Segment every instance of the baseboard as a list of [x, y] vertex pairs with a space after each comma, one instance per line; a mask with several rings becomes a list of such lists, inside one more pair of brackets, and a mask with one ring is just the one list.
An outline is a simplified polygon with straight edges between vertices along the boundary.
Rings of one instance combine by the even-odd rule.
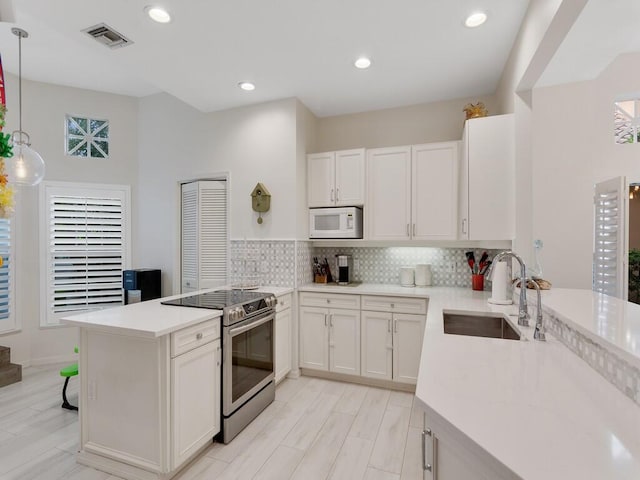
[[415, 393], [416, 385], [383, 380], [381, 380], [358, 376], [322, 371], [304, 368], [300, 368], [300, 372], [305, 376], [341, 381], [376, 387], [385, 388], [393, 390]]

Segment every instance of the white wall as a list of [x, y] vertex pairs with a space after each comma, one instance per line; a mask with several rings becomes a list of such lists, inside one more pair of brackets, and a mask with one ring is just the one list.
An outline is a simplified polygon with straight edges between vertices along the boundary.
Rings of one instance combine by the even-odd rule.
[[[175, 275], [179, 268], [179, 242], [178, 181], [210, 177], [215, 173], [229, 172], [231, 239], [295, 239], [297, 231], [297, 185], [296, 119], [297, 101], [293, 98], [219, 112], [203, 114], [167, 94], [159, 94], [140, 99], [139, 199], [134, 258], [138, 267], [155, 267], [163, 270], [163, 295], [179, 291], [179, 285], [174, 285]], [[258, 213], [252, 211], [250, 195], [257, 182], [262, 182], [272, 195], [270, 211], [263, 215], [264, 224], [257, 224]]]
[[593, 232], [593, 196], [595, 183], [620, 175], [627, 176], [628, 181], [640, 181], [640, 144], [616, 145], [613, 140], [613, 103], [618, 96], [633, 93], [640, 93], [640, 53], [620, 55], [597, 80], [536, 89], [533, 95], [533, 236], [544, 240], [544, 266], [546, 275], [553, 284], [560, 287], [591, 288]]
[[297, 238], [300, 240], [308, 240], [309, 224], [309, 218], [307, 204], [307, 166], [306, 153], [315, 151], [317, 123], [317, 119], [309, 109], [299, 101], [297, 101], [296, 128], [296, 132], [297, 136], [296, 141], [297, 175], [296, 181], [297, 191], [297, 208], [298, 212], [297, 223]]
[[[136, 168], [137, 154], [137, 100], [128, 97], [23, 80], [23, 129], [30, 134], [33, 148], [41, 154], [45, 161], [46, 169], [45, 181], [62, 181], [124, 184], [135, 187], [137, 180]], [[11, 347], [13, 360], [19, 363], [46, 363], [73, 358], [73, 348], [77, 343], [77, 328], [65, 327], [43, 329], [39, 327], [40, 290], [38, 191], [37, 187], [22, 188], [16, 210], [16, 267], [15, 274], [16, 310], [22, 329], [19, 333], [0, 335], [0, 344]], [[81, 159], [69, 157], [64, 154], [65, 117], [66, 113], [110, 119], [110, 159]], [[10, 132], [18, 128], [18, 91], [17, 78], [12, 75], [6, 75], [7, 106], [8, 110], [5, 132]], [[136, 192], [134, 187], [132, 194], [135, 203]]]
[[317, 121], [317, 138], [315, 146], [315, 152], [329, 151], [363, 147], [370, 148], [427, 143], [431, 142], [461, 140], [465, 117], [463, 107], [470, 102], [482, 101], [489, 111], [490, 115], [498, 113], [494, 97], [484, 96], [476, 98], [460, 99], [362, 113], [320, 118]]

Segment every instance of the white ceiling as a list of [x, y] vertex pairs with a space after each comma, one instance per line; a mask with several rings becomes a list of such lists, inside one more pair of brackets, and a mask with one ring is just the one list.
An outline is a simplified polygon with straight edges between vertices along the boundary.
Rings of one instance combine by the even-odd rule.
[[640, 0], [589, 0], [555, 55], [535, 86], [546, 86], [595, 79], [619, 54], [640, 51]]
[[[0, 22], [0, 51], [6, 72], [17, 73], [17, 38], [9, 32], [14, 25], [29, 31], [30, 37], [23, 41], [23, 75], [26, 79], [143, 97], [163, 90], [202, 111], [213, 111], [282, 98], [297, 97], [319, 117], [494, 93], [529, 0], [217, 0], [160, 0], [173, 16], [172, 24], [158, 25], [149, 20], [142, 10], [154, 0], [13, 0], [13, 20], [5, 12], [9, 0], [0, 0], [0, 16], [13, 22]], [[104, 22], [135, 42], [122, 49], [111, 50], [84, 34], [82, 29]], [[463, 27], [463, 20], [471, 12], [482, 9], [490, 14], [486, 24], [474, 30]], [[354, 69], [353, 62], [360, 55], [370, 56], [374, 65], [365, 71]], [[236, 86], [239, 81], [252, 81], [258, 86], [254, 92], [243, 92]]]

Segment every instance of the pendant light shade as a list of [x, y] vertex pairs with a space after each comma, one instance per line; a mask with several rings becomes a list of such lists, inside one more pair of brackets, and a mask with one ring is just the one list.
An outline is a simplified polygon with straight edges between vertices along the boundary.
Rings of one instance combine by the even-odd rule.
[[41, 156], [29, 146], [28, 135], [23, 131], [21, 137], [16, 135], [18, 132], [14, 132], [12, 136], [13, 148], [13, 156], [5, 161], [7, 169], [8, 181], [13, 184], [27, 186], [34, 186], [41, 182], [44, 177], [45, 171], [45, 164]]
[[19, 28], [12, 28], [12, 33], [18, 37], [19, 47], [19, 130], [12, 132], [13, 153], [13, 157], [6, 159], [5, 163], [9, 182], [19, 186], [34, 186], [41, 182], [44, 177], [45, 171], [45, 164], [41, 156], [34, 150], [30, 146], [30, 139], [28, 134], [22, 130], [22, 63], [21, 44], [22, 38], [27, 38], [29, 33]]

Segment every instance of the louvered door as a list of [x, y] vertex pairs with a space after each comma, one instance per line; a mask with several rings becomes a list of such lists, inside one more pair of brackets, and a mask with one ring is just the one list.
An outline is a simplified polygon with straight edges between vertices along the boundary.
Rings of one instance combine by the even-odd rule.
[[227, 209], [227, 193], [225, 181], [199, 181], [182, 185], [182, 252], [181, 256], [182, 264], [182, 279], [181, 284], [183, 293], [200, 289], [220, 286], [227, 283], [228, 244]]
[[627, 271], [625, 232], [626, 205], [625, 182], [624, 177], [617, 177], [595, 185], [594, 208], [595, 219], [594, 226], [593, 290], [623, 299], [627, 298]]

